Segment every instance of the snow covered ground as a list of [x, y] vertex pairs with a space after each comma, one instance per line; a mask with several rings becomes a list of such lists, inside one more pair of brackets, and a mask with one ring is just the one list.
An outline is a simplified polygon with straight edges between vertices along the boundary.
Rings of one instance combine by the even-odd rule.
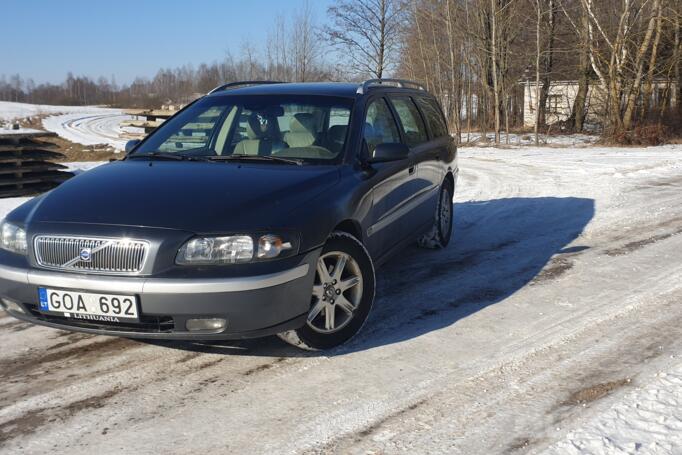
[[547, 453], [558, 454], [613, 453], [682, 453], [682, 363], [678, 363], [668, 372], [658, 372], [650, 384], [628, 394], [610, 409], [595, 417], [582, 427], [569, 433], [564, 439], [550, 448]]
[[0, 101], [0, 121], [7, 121], [51, 114], [74, 113], [94, 113], [99, 114], [113, 111], [112, 109], [89, 106], [67, 106], [45, 105]]
[[[682, 324], [682, 145], [651, 148], [593, 148], [567, 149], [526, 147], [518, 149], [462, 148], [461, 175], [456, 192], [454, 240], [446, 250], [428, 251], [409, 247], [377, 272], [377, 301], [364, 331], [347, 346], [325, 353], [303, 353], [273, 338], [223, 343], [154, 343], [69, 333], [25, 324], [0, 314], [0, 453], [9, 453], [288, 453], [407, 453], [482, 454], [511, 453], [682, 454], [680, 435]], [[5, 200], [3, 211], [21, 200]]]
[[127, 132], [139, 132], [137, 128], [121, 128], [120, 123], [124, 120], [132, 119], [132, 116], [124, 115], [120, 109], [105, 108], [90, 106], [65, 106], [37, 105], [21, 103], [4, 102], [0, 101], [0, 121], [8, 121], [37, 116], [44, 117], [42, 121], [44, 129], [56, 133], [61, 137], [75, 143], [86, 145], [106, 144], [118, 150], [123, 150], [127, 139], [121, 139], [120, 134]]
[[88, 145], [107, 144], [118, 150], [123, 150], [128, 139], [123, 139], [119, 136], [125, 132], [130, 132], [131, 128], [122, 128], [119, 123], [133, 117], [122, 114], [121, 110], [108, 109], [106, 112], [80, 112], [47, 117], [42, 121], [44, 129], [57, 133], [60, 137], [79, 144]]

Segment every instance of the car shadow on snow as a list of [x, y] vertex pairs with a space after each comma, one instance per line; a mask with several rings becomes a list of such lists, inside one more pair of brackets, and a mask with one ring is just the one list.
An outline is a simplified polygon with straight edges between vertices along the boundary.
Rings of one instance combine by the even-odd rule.
[[342, 355], [408, 340], [455, 324], [460, 320], [488, 306], [502, 301], [527, 285], [545, 283], [558, 278], [573, 265], [567, 258], [589, 248], [582, 245], [568, 246], [580, 235], [595, 214], [594, 200], [570, 197], [562, 198], [550, 197], [518, 198], [472, 201], [454, 204], [455, 225], [452, 240], [448, 248], [441, 250], [425, 250], [415, 246], [404, 249], [377, 271], [376, 301], [372, 312], [362, 332], [348, 344], [324, 353], [307, 353], [287, 345], [275, 337], [235, 342], [163, 342], [163, 346], [199, 352], [260, 356], [287, 356]]

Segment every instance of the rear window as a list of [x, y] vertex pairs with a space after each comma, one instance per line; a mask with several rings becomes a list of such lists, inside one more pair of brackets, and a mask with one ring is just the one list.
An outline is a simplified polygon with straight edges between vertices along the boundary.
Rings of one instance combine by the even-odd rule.
[[438, 137], [447, 136], [448, 134], [446, 123], [441, 110], [438, 104], [435, 100], [426, 98], [419, 97], [416, 100], [425, 117], [427, 123], [431, 132], [432, 137]]

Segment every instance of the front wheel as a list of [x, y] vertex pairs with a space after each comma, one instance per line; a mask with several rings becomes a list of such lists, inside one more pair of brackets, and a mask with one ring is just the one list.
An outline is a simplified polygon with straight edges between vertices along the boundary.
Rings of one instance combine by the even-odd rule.
[[351, 235], [343, 232], [334, 232], [327, 241], [317, 262], [317, 269], [311, 297], [311, 304], [306, 323], [302, 328], [278, 334], [284, 341], [301, 348], [309, 350], [329, 349], [342, 344], [349, 340], [360, 331], [370, 312], [375, 297], [375, 275], [372, 260], [362, 243]]
[[441, 188], [437, 205], [433, 220], [433, 224], [430, 230], [417, 240], [420, 247], [436, 249], [439, 248], [444, 248], [448, 245], [452, 233], [453, 219], [453, 191], [452, 184], [447, 180]]

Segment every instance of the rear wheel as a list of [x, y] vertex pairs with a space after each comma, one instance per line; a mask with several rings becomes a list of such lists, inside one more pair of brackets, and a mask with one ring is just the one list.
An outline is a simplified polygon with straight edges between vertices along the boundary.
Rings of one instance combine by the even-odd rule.
[[300, 348], [311, 350], [329, 349], [346, 342], [361, 330], [370, 312], [374, 300], [375, 286], [374, 268], [370, 257], [361, 242], [351, 235], [343, 232], [334, 232], [329, 238], [324, 247], [317, 262], [315, 281], [313, 287], [310, 308], [305, 325], [298, 329], [279, 334], [280, 338]]
[[418, 243], [421, 247], [435, 249], [440, 248], [444, 248], [448, 245], [452, 233], [453, 219], [453, 191], [452, 184], [447, 180], [441, 188], [432, 226], [428, 233], [419, 238]]

